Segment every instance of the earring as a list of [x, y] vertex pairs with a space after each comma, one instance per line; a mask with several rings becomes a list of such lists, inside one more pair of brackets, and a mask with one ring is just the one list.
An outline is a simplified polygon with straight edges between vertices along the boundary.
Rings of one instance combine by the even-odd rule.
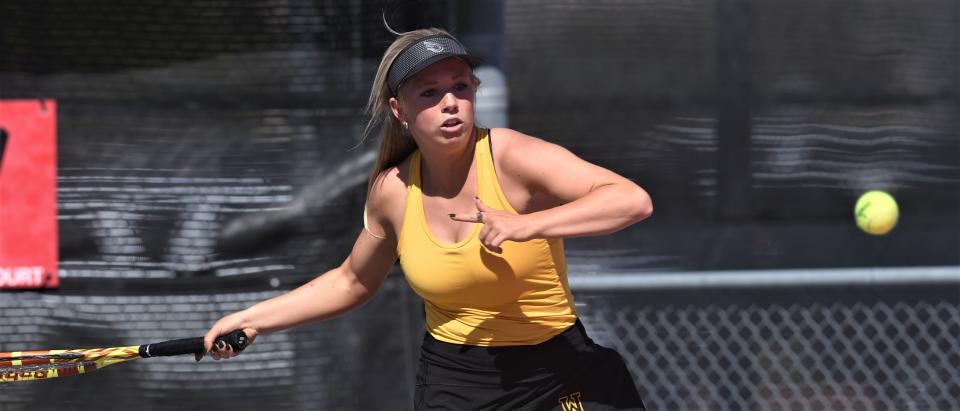
[[402, 125], [404, 129], [408, 129], [408, 123], [404, 121], [403, 123], [402, 121]]

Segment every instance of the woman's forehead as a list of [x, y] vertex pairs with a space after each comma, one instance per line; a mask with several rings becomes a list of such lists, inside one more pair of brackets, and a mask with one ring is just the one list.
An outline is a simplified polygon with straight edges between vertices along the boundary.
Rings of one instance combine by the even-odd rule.
[[421, 83], [450, 77], [469, 76], [472, 71], [469, 65], [461, 59], [456, 57], [449, 57], [432, 64], [410, 79], [411, 84]]

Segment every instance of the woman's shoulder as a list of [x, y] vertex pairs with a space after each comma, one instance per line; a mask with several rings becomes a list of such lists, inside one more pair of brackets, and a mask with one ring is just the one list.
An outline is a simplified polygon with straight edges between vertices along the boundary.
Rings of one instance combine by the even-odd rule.
[[370, 196], [380, 199], [387, 200], [398, 196], [405, 197], [407, 183], [409, 178], [409, 171], [412, 154], [396, 165], [390, 167], [380, 172], [374, 180], [370, 190]]
[[508, 167], [513, 166], [522, 166], [530, 161], [535, 161], [538, 155], [547, 150], [551, 150], [561, 148], [555, 144], [550, 143], [540, 138], [526, 134], [516, 130], [508, 128], [492, 128], [490, 132], [491, 144], [493, 151], [494, 160], [500, 164]]
[[382, 210], [403, 209], [403, 205], [406, 200], [407, 187], [409, 179], [409, 175], [410, 165], [413, 153], [397, 164], [386, 169], [380, 172], [374, 180], [368, 193], [368, 198], [371, 202], [376, 204], [375, 208]]
[[509, 128], [492, 128], [489, 132], [490, 137], [493, 146], [503, 149], [502, 152], [511, 152], [514, 150], [536, 150], [551, 147], [557, 147], [557, 145], [549, 142], [541, 138], [534, 136]]
[[398, 232], [405, 208], [406, 196], [406, 184], [409, 172], [410, 157], [408, 156], [405, 160], [380, 172], [374, 180], [368, 193], [367, 206], [368, 220], [379, 222], [381, 232]]

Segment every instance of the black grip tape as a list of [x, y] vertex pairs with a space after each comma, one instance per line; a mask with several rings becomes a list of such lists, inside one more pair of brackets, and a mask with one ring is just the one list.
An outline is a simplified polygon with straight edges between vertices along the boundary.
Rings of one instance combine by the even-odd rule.
[[[158, 343], [142, 345], [139, 349], [139, 355], [144, 358], [163, 356], [171, 356], [201, 353], [205, 351], [202, 337], [173, 340]], [[247, 337], [242, 330], [235, 330], [235, 331], [219, 337], [214, 341], [214, 346], [218, 345], [220, 342], [224, 342], [232, 347], [234, 351], [239, 352], [243, 350], [247, 345], [248, 341]]]

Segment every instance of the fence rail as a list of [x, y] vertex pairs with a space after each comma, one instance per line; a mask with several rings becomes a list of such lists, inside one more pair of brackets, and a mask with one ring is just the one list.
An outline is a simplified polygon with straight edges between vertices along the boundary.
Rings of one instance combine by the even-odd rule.
[[898, 267], [835, 269], [748, 270], [732, 271], [690, 272], [665, 272], [602, 274], [574, 277], [569, 279], [571, 288], [580, 291], [608, 291], [683, 288], [701, 288], [724, 287], [747, 288], [805, 286], [874, 285], [945, 284], [960, 284], [960, 266], [939, 266], [935, 267]]

